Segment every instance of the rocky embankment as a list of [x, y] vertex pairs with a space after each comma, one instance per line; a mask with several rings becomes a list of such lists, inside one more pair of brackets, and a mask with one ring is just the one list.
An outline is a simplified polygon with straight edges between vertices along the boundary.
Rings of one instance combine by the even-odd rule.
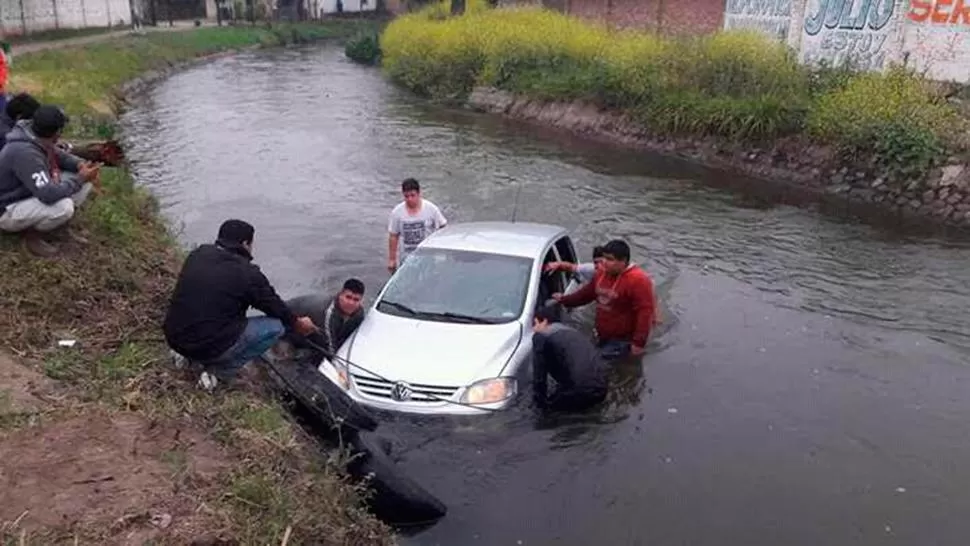
[[869, 209], [899, 215], [902, 219], [951, 227], [970, 228], [970, 167], [953, 157], [948, 165], [934, 169], [921, 179], [902, 182], [869, 175], [864, 166], [850, 167], [829, 148], [812, 144], [800, 138], [782, 139], [770, 147], [754, 147], [726, 142], [722, 139], [689, 137], [682, 138], [654, 134], [622, 113], [606, 110], [591, 103], [541, 101], [491, 88], [478, 87], [468, 97], [467, 105], [473, 109], [559, 129], [627, 146], [684, 157], [706, 165], [784, 185], [794, 191], [811, 194], [823, 200], [862, 205]]

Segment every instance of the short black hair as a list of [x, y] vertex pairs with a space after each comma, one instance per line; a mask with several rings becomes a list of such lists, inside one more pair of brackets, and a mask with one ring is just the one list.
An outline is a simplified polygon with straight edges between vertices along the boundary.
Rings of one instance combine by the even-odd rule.
[[8, 117], [14, 120], [31, 119], [36, 111], [40, 106], [39, 101], [31, 95], [25, 92], [21, 92], [13, 96], [7, 103], [5, 108], [5, 112]]
[[33, 131], [38, 137], [45, 138], [52, 138], [65, 127], [70, 119], [60, 106], [45, 104], [38, 107], [35, 111], [32, 117], [32, 127]]
[[556, 305], [544, 305], [536, 310], [534, 317], [540, 321], [547, 321], [551, 323], [558, 322], [560, 318], [560, 314]]
[[223, 222], [219, 229], [218, 236], [218, 241], [224, 243], [235, 244], [252, 243], [254, 237], [255, 229], [250, 223], [237, 219], [230, 219]]
[[365, 291], [365, 287], [364, 283], [360, 280], [356, 278], [350, 278], [345, 281], [343, 285], [342, 290], [349, 291], [355, 294], [363, 296]]
[[631, 255], [631, 251], [629, 246], [624, 240], [615, 239], [610, 241], [603, 246], [603, 251], [604, 255], [610, 255], [614, 258], [622, 261], [629, 262]]
[[414, 178], [407, 178], [401, 183], [401, 187], [402, 193], [411, 191], [415, 191], [420, 192], [420, 185], [418, 181]]
[[601, 245], [593, 247], [592, 256], [594, 260], [595, 260], [602, 257], [604, 253], [604, 247]]

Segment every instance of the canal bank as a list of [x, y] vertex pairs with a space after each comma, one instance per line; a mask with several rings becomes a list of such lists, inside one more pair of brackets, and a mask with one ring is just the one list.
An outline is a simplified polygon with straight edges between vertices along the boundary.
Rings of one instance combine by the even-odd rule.
[[[401, 469], [449, 506], [449, 513], [435, 526], [398, 542], [420, 546], [479, 544], [565, 545], [618, 544], [910, 546], [916, 544], [963, 546], [970, 524], [959, 516], [970, 507], [962, 463], [970, 454], [970, 403], [963, 393], [970, 378], [970, 285], [965, 242], [906, 234], [713, 187], [705, 169], [463, 109], [442, 109], [389, 82], [378, 71], [349, 63], [340, 47], [246, 52], [179, 73], [136, 100], [121, 119], [135, 178], [154, 193], [185, 245], [207, 241], [227, 213], [251, 220], [257, 227], [256, 259], [285, 296], [337, 290], [348, 276], [364, 281], [368, 306], [388, 277], [385, 267], [387, 214], [400, 199], [400, 180], [412, 175], [451, 222], [525, 219], [569, 228], [582, 256], [589, 256], [593, 245], [618, 236], [630, 242], [634, 259], [655, 278], [666, 321], [649, 345], [643, 365], [614, 370], [609, 401], [601, 414], [558, 419], [539, 415], [527, 404], [462, 429], [398, 416], [380, 424]], [[271, 101], [285, 91], [288, 101], [256, 127], [250, 103]], [[198, 97], [196, 90], [229, 81], [240, 82], [238, 95]], [[254, 172], [273, 173], [272, 191]], [[584, 310], [578, 325], [589, 328], [591, 313]], [[195, 135], [196, 146], [184, 146], [185, 135]]]
[[[159, 327], [183, 254], [173, 232], [159, 214], [154, 196], [134, 182], [127, 168], [102, 171], [103, 192], [82, 209], [76, 223], [89, 234], [90, 245], [64, 247], [60, 256], [46, 261], [28, 255], [15, 237], [0, 236], [0, 266], [7, 274], [0, 288], [0, 334], [6, 354], [0, 354], [0, 451], [3, 462], [0, 492], [0, 539], [24, 544], [119, 543], [127, 540], [214, 543], [307, 543], [325, 536], [328, 544], [389, 544], [392, 533], [362, 508], [363, 491], [345, 482], [338, 453], [322, 459], [317, 444], [293, 422], [285, 408], [250, 389], [213, 396], [196, 391], [193, 378], [170, 369]], [[166, 75], [192, 64], [251, 48], [345, 39], [373, 23], [344, 21], [320, 24], [199, 29], [123, 37], [68, 50], [37, 51], [18, 57], [9, 89], [29, 91], [43, 101], [62, 105], [72, 118], [67, 137], [74, 142], [116, 137], [116, 113]], [[223, 85], [195, 91], [215, 95], [233, 90]]]
[[951, 96], [955, 91], [902, 69], [879, 73], [854, 73], [844, 69], [812, 69], [798, 64], [784, 46], [754, 32], [730, 32], [694, 39], [667, 39], [644, 33], [614, 31], [536, 7], [493, 9], [473, 1], [463, 17], [445, 17], [439, 4], [394, 20], [381, 35], [382, 66], [390, 78], [421, 95], [646, 150], [682, 156], [712, 167], [761, 178], [829, 202], [851, 204], [854, 210], [894, 217], [899, 222], [963, 228], [970, 227], [970, 171], [967, 166], [967, 119]]

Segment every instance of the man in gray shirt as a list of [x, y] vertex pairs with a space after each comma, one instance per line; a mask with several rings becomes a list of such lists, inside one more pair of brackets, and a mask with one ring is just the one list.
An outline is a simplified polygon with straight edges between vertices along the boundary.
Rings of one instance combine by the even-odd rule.
[[419, 182], [413, 178], [408, 178], [402, 182], [401, 188], [404, 200], [391, 211], [388, 228], [389, 233], [388, 248], [388, 271], [392, 273], [401, 265], [409, 254], [426, 238], [436, 231], [446, 226], [447, 220], [436, 205], [432, 202], [422, 198]]
[[575, 275], [580, 284], [584, 284], [592, 280], [602, 261], [603, 249], [600, 245], [593, 248], [593, 261], [584, 263], [576, 264], [569, 262], [551, 262], [545, 266], [545, 271], [549, 272], [563, 270]]

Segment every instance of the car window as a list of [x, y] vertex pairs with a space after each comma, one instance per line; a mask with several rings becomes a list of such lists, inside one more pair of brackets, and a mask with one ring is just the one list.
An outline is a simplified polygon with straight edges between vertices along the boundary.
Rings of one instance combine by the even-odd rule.
[[410, 317], [412, 310], [416, 319], [441, 320], [461, 322], [461, 318], [440, 316], [447, 313], [494, 323], [510, 322], [521, 315], [530, 282], [533, 259], [469, 251], [421, 248], [412, 253], [390, 281], [377, 307], [380, 312]]

